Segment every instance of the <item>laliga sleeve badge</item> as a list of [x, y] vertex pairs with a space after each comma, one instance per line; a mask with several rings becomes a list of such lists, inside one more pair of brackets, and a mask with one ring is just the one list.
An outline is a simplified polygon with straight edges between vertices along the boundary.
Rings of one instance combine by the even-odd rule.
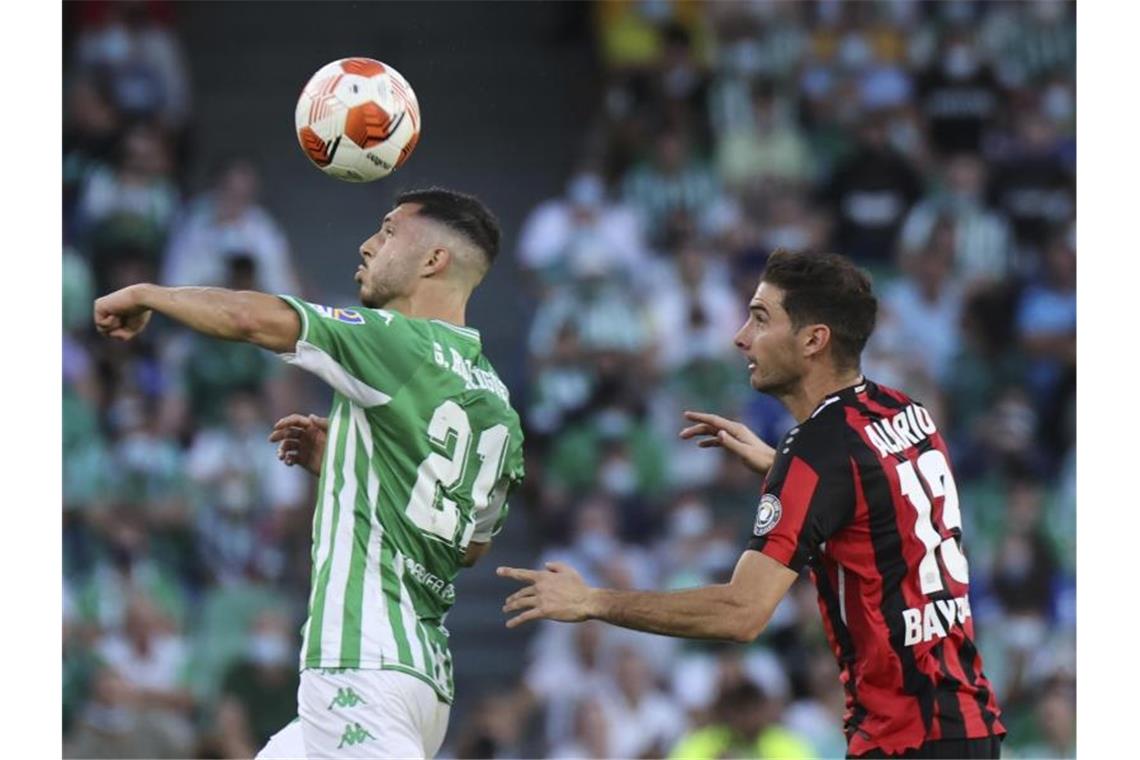
[[778, 497], [773, 494], [764, 494], [759, 502], [754, 527], [754, 535], [758, 537], [768, 534], [778, 523], [782, 514], [782, 506]]
[[360, 313], [353, 309], [341, 308], [334, 308], [332, 311], [332, 317], [337, 320], [348, 324], [357, 325], [365, 324], [365, 319]]

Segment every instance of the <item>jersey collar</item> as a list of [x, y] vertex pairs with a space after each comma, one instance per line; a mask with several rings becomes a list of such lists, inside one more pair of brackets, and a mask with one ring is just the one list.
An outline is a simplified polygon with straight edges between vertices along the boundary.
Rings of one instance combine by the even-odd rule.
[[481, 345], [481, 335], [477, 329], [461, 326], [439, 319], [432, 319], [431, 322], [447, 328], [460, 335], [472, 340]]
[[833, 393], [824, 398], [808, 418], [813, 419], [825, 408], [838, 401], [843, 400], [851, 401], [858, 395], [864, 392], [870, 383], [863, 375], [855, 384], [848, 386]]

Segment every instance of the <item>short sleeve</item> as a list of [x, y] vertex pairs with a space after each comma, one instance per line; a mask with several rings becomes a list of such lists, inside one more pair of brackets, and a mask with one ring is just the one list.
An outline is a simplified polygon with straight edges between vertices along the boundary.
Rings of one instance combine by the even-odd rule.
[[814, 441], [804, 439], [783, 450], [764, 483], [748, 548], [766, 554], [798, 573], [821, 552], [821, 545], [854, 518], [854, 470], [839, 441]]
[[365, 408], [386, 404], [431, 355], [424, 338], [408, 319], [395, 312], [365, 308], [334, 308], [311, 303], [283, 294], [282, 299], [298, 312], [303, 324], [294, 352], [279, 354], [283, 360], [318, 376], [336, 390]]

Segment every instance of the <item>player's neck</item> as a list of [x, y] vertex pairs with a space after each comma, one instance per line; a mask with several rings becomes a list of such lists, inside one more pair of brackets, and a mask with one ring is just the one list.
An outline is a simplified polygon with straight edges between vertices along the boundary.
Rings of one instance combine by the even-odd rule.
[[862, 370], [856, 369], [851, 371], [815, 373], [809, 373], [793, 388], [786, 393], [780, 395], [779, 399], [792, 415], [798, 423], [803, 423], [828, 396], [858, 383], [862, 380]]
[[467, 299], [466, 295], [453, 291], [440, 292], [436, 291], [414, 293], [408, 296], [398, 297], [385, 304], [385, 308], [395, 311], [412, 318], [441, 320], [459, 326], [466, 326], [465, 316]]

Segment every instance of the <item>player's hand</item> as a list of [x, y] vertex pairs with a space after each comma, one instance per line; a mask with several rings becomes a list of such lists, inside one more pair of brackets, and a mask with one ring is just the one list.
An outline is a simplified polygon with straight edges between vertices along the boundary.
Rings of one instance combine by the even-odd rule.
[[138, 286], [129, 286], [97, 299], [94, 304], [94, 321], [99, 334], [122, 340], [129, 340], [144, 330], [153, 312], [141, 304], [139, 298], [140, 292]]
[[775, 457], [775, 449], [764, 442], [746, 426], [739, 422], [709, 413], [685, 411], [684, 417], [694, 423], [680, 431], [679, 435], [683, 440], [704, 436], [698, 443], [698, 447], [722, 447], [735, 454], [750, 468], [762, 475], [766, 474], [773, 464]]
[[277, 457], [288, 466], [299, 465], [315, 475], [319, 475], [326, 447], [328, 434], [328, 419], [314, 415], [292, 414], [278, 420], [269, 436], [269, 441], [278, 443]]
[[588, 618], [593, 590], [572, 567], [560, 562], [547, 562], [544, 570], [534, 570], [506, 567], [498, 567], [497, 574], [501, 577], [506, 577], [528, 584], [507, 598], [503, 608], [504, 613], [521, 612], [506, 622], [506, 627], [511, 628], [533, 620], [547, 619], [565, 622], [578, 622]]

